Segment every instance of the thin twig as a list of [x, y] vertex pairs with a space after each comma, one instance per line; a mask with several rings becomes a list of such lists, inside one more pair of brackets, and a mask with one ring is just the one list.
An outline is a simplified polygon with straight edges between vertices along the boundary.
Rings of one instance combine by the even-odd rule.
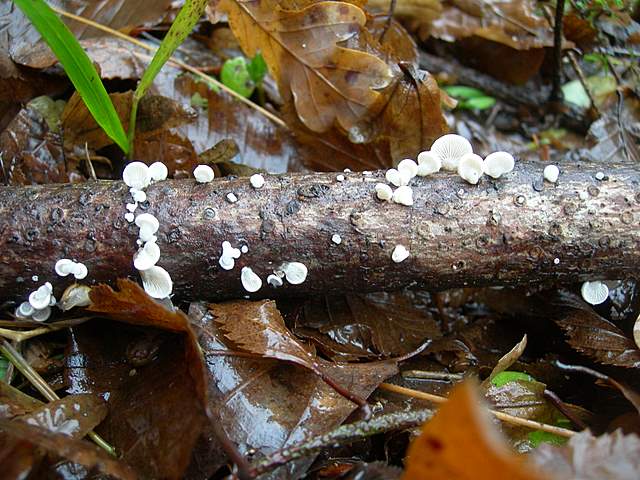
[[561, 100], [561, 89], [562, 67], [562, 38], [563, 20], [565, 0], [556, 0], [556, 5], [554, 27], [553, 63], [554, 68], [553, 69], [552, 88], [549, 100], [552, 102], [557, 102]]
[[578, 62], [574, 51], [568, 51], [568, 56], [570, 63], [589, 99], [592, 107], [599, 117], [601, 113], [597, 106], [594, 98], [583, 71]]
[[[237, 93], [216, 79], [189, 65], [171, 56], [168, 63], [188, 71], [193, 74], [214, 85], [265, 116], [281, 127], [287, 128], [285, 122], [277, 116], [242, 96]], [[58, 14], [71, 19], [105, 32], [138, 46], [155, 54], [157, 47], [148, 45], [130, 36], [106, 26], [83, 17], [75, 15], [51, 5], [51, 8]]]
[[326, 434], [312, 438], [300, 444], [284, 448], [256, 464], [252, 471], [253, 475], [257, 476], [267, 472], [298, 458], [312, 455], [325, 448], [352, 443], [374, 435], [394, 430], [402, 430], [419, 426], [432, 417], [433, 413], [429, 408], [404, 412], [396, 412], [379, 416], [366, 421], [361, 421], [341, 426]]
[[[490, 413], [500, 420], [510, 424], [527, 427], [536, 430], [540, 430], [560, 436], [569, 438], [577, 433], [567, 429], [510, 415], [502, 412], [489, 409]], [[380, 388], [384, 390], [404, 395], [429, 401], [440, 404], [446, 402], [448, 398], [424, 392], [419, 391], [396, 385], [387, 383], [381, 383]]]
[[44, 334], [60, 330], [71, 326], [75, 326], [85, 322], [94, 317], [82, 317], [62, 322], [58, 322], [46, 325], [27, 331], [18, 331], [11, 329], [0, 328], [0, 337], [7, 338], [15, 342], [21, 342], [38, 336]]
[[387, 17], [384, 28], [379, 37], [378, 42], [382, 43], [385, 36], [391, 25], [393, 18], [394, 13], [396, 8], [396, 4], [397, 0], [391, 0], [389, 7], [388, 14], [387, 12]]
[[[0, 347], [0, 351], [46, 399], [52, 402], [61, 399], [44, 379], [33, 369], [19, 352], [6, 340], [2, 340]], [[86, 435], [111, 455], [116, 456], [115, 448], [112, 446], [96, 433], [92, 431]]]

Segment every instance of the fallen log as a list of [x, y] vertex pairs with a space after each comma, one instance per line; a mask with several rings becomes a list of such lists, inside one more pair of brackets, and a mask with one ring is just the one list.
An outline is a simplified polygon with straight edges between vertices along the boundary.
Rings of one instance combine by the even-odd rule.
[[[438, 290], [452, 287], [550, 282], [572, 282], [590, 279], [621, 279], [637, 276], [640, 269], [640, 171], [629, 166], [607, 166], [604, 178], [597, 172], [604, 167], [585, 163], [564, 166], [556, 185], [543, 180], [541, 164], [519, 163], [511, 174], [496, 180], [484, 176], [478, 185], [468, 185], [456, 175], [442, 173], [412, 180], [414, 204], [409, 207], [377, 200], [373, 186], [384, 179], [383, 172], [267, 175], [265, 187], [255, 190], [246, 178], [218, 179], [206, 185], [190, 180], [168, 180], [149, 186], [146, 200], [135, 213], [150, 212], [159, 219], [158, 244], [162, 253], [159, 264], [171, 274], [177, 299], [219, 299], [246, 296], [240, 280], [241, 267], [249, 266], [263, 279], [263, 287], [251, 297], [269, 297], [401, 289], [408, 286]], [[54, 263], [61, 258], [73, 258], [86, 264], [89, 271], [85, 283], [113, 282], [117, 277], [138, 277], [132, 263], [139, 228], [125, 220], [125, 203], [132, 201], [126, 185], [118, 181], [101, 181], [76, 184], [0, 188], [0, 302], [20, 302], [43, 281], [51, 281], [57, 296], [74, 280], [54, 274]], [[283, 261], [303, 262], [309, 269], [307, 280], [299, 285], [285, 284], [277, 290], [264, 281]], [[231, 271], [223, 270], [218, 263], [225, 239], [235, 247], [248, 246]], [[411, 256], [396, 264], [390, 257], [396, 245], [405, 245]], [[237, 203], [228, 202], [228, 193], [237, 195]], [[334, 234], [341, 236], [339, 245], [332, 241]]]

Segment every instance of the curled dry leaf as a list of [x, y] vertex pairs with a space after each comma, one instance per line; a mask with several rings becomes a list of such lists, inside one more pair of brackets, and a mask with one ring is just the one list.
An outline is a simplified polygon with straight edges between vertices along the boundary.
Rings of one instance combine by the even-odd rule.
[[220, 8], [228, 13], [230, 25], [247, 56], [252, 57], [261, 50], [272, 74], [278, 82], [281, 93], [285, 99], [292, 99], [299, 117], [305, 126], [314, 132], [324, 132], [336, 124], [348, 131], [356, 124], [378, 113], [385, 103], [385, 96], [378, 91], [393, 83], [394, 72], [385, 62], [374, 55], [363, 51], [346, 48], [337, 44], [357, 34], [367, 21], [364, 11], [356, 5], [344, 2], [325, 1], [310, 4], [302, 8], [296, 8], [294, 3], [265, 0], [254, 2], [243, 0], [223, 0]]
[[473, 383], [465, 382], [454, 389], [447, 400], [432, 419], [424, 424], [421, 434], [410, 446], [403, 480], [419, 480], [430, 478], [460, 480], [541, 480], [549, 478], [525, 463], [524, 459], [511, 451], [499, 436], [490, 420], [487, 409], [482, 405]]

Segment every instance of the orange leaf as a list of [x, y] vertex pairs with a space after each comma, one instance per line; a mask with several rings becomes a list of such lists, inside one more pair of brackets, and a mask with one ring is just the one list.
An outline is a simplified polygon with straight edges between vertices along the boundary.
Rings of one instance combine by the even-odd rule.
[[483, 407], [472, 382], [465, 382], [453, 390], [448, 400], [431, 420], [424, 424], [421, 435], [412, 443], [409, 449], [406, 469], [402, 480], [542, 480], [546, 478], [525, 462], [523, 458], [509, 449], [499, 436], [492, 424], [487, 409]]

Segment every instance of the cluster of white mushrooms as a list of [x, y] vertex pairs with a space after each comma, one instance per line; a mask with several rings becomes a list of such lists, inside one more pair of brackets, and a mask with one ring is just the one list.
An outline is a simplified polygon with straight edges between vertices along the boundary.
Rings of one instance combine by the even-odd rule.
[[158, 299], [164, 299], [172, 293], [173, 283], [169, 274], [164, 268], [156, 265], [160, 258], [160, 249], [157, 243], [157, 233], [159, 229], [159, 222], [155, 216], [148, 213], [144, 213], [134, 216], [139, 202], [143, 202], [147, 199], [145, 189], [152, 183], [165, 180], [168, 174], [168, 169], [162, 162], [156, 162], [149, 166], [142, 162], [130, 162], [123, 171], [123, 180], [130, 190], [134, 202], [127, 204], [128, 213], [124, 214], [127, 221], [136, 225], [140, 229], [137, 242], [139, 248], [133, 257], [134, 267], [139, 271], [145, 292], [152, 297]]
[[51, 309], [56, 303], [56, 299], [53, 295], [53, 289], [50, 282], [46, 282], [30, 294], [27, 301], [21, 303], [17, 308], [15, 312], [16, 318], [23, 319], [29, 319], [40, 322], [46, 321], [51, 316]]

